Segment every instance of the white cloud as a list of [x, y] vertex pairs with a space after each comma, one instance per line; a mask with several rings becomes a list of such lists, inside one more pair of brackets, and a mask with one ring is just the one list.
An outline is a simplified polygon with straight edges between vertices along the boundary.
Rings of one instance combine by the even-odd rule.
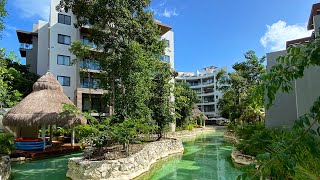
[[179, 15], [176, 11], [176, 9], [170, 10], [169, 11], [166, 7], [162, 12], [159, 13], [159, 12], [155, 14], [159, 14], [157, 15], [169, 18], [173, 16], [178, 16]]
[[5, 36], [10, 37], [11, 37], [11, 35], [15, 30], [16, 32], [17, 28], [8, 24], [5, 24], [5, 28], [3, 32]]
[[306, 37], [311, 35], [311, 31], [308, 31], [306, 27], [306, 23], [305, 25], [287, 25], [287, 23], [283, 21], [279, 20], [279, 21], [271, 25], [267, 25], [267, 30], [263, 37], [261, 37], [260, 42], [261, 44], [266, 50], [271, 51], [275, 51], [284, 50], [286, 45], [286, 41], [302, 38]]
[[168, 0], [163, 0], [159, 1], [156, 5], [149, 9], [151, 10], [155, 13], [154, 14], [160, 17], [163, 17], [170, 18], [174, 16], [178, 16], [180, 14], [177, 11], [177, 9], [172, 7], [173, 8], [169, 8], [168, 5]]
[[8, 24], [5, 24], [5, 29], [8, 30], [13, 31], [17, 30], [17, 28]]
[[26, 18], [35, 17], [48, 21], [49, 17], [50, 9], [50, 0], [27, 0], [29, 1], [23, 0], [13, 0], [12, 2], [14, 7], [18, 9], [20, 11], [17, 11], [21, 17]]

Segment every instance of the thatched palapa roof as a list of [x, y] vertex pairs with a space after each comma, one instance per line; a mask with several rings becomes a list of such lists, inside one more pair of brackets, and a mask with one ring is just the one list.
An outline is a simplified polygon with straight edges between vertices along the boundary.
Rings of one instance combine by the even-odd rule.
[[198, 106], [194, 104], [193, 106], [192, 113], [192, 117], [195, 118], [203, 118], [204, 120], [208, 120], [208, 117], [204, 115], [204, 113], [203, 112], [199, 110]]
[[62, 117], [58, 115], [62, 112], [63, 104], [73, 104], [69, 99], [63, 92], [63, 90], [60, 84], [50, 72], [47, 73], [35, 82], [33, 86], [33, 92], [26, 97], [18, 104], [9, 111], [5, 116], [3, 120], [3, 125], [13, 127], [20, 127], [42, 125], [42, 124], [49, 125], [59, 125], [86, 124], [86, 119], [81, 116], [76, 116]]

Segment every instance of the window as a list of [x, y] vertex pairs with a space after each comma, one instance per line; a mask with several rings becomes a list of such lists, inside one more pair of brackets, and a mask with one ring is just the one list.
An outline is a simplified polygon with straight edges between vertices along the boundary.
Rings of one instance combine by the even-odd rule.
[[63, 65], [70, 66], [70, 56], [58, 55], [57, 58], [57, 64], [59, 65]]
[[58, 43], [63, 44], [70, 45], [71, 43], [71, 37], [70, 36], [58, 34]]
[[163, 61], [169, 63], [170, 61], [170, 56], [166, 55], [163, 55], [159, 58]]
[[62, 86], [70, 86], [70, 77], [64, 76], [58, 76], [57, 79]]
[[216, 95], [216, 99], [218, 99], [218, 95]]
[[71, 25], [71, 16], [60, 14], [58, 14], [58, 23], [69, 25]]
[[165, 40], [165, 47], [169, 48], [170, 46], [170, 41], [169, 40]]

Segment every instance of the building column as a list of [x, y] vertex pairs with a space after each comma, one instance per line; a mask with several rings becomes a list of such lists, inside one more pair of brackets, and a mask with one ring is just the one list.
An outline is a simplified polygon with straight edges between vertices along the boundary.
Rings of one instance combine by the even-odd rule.
[[52, 126], [54, 125], [50, 125], [50, 142], [52, 145], [53, 137], [53, 127]]
[[71, 128], [72, 129], [71, 138], [71, 147], [74, 147], [75, 141], [75, 128], [73, 124]]
[[46, 143], [46, 138], [45, 140], [46, 132], [46, 128], [45, 124], [42, 124], [41, 129], [41, 137], [43, 141], [44, 145], [44, 149], [45, 149]]

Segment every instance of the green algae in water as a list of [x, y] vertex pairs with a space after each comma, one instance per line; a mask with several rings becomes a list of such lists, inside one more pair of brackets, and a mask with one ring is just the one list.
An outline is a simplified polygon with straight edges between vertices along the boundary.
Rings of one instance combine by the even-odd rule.
[[172, 159], [169, 159], [165, 162], [160, 164], [160, 168], [157, 170], [153, 170], [148, 176], [142, 179], [163, 180], [207, 180], [232, 180], [237, 179], [238, 176], [242, 174], [242, 172], [233, 166], [232, 162], [230, 160], [230, 156], [232, 149], [232, 145], [224, 141], [223, 136], [223, 132], [219, 132], [214, 133], [201, 135], [191, 140], [190, 139], [184, 142], [185, 152], [181, 157], [176, 157]]
[[53, 158], [38, 160], [31, 161], [24, 163], [21, 164], [15, 163], [12, 164], [12, 172], [13, 180], [64, 180], [66, 179], [66, 175], [68, 163], [68, 159], [72, 157], [78, 157], [82, 155], [82, 153], [78, 153], [76, 154], [72, 154]]

